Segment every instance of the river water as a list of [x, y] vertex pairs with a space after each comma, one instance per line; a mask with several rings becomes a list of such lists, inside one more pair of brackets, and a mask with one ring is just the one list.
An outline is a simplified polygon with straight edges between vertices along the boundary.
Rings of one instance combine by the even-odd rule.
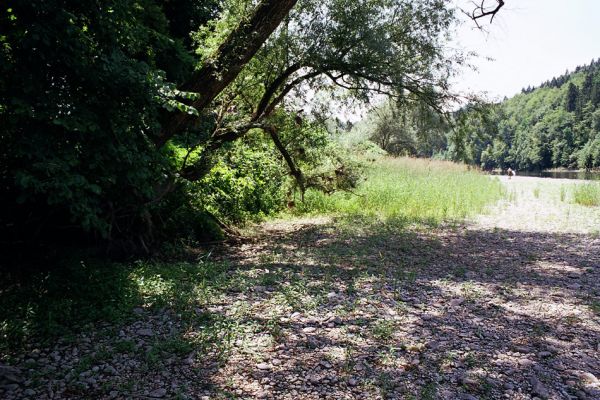
[[[587, 171], [565, 170], [559, 171], [517, 171], [517, 176], [526, 176], [548, 178], [569, 179], [592, 180], [600, 180], [600, 171]], [[494, 175], [506, 175], [506, 173], [500, 173], [499, 171], [495, 171], [491, 173]]]

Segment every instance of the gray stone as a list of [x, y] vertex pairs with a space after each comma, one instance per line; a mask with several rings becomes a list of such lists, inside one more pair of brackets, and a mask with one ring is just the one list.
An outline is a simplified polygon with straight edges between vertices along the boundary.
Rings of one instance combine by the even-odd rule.
[[547, 399], [551, 396], [547, 388], [543, 385], [541, 381], [540, 382], [535, 376], [530, 378], [529, 383], [531, 384], [533, 393], [543, 399]]
[[19, 385], [15, 383], [11, 383], [13, 384], [6, 384], [0, 387], [9, 392], [11, 392], [17, 390], [19, 387]]
[[0, 363], [0, 379], [3, 380], [11, 382], [19, 383], [23, 380], [21, 376], [21, 370], [18, 368], [6, 365], [1, 365]]
[[113, 367], [110, 365], [106, 365], [104, 369], [105, 372], [112, 375], [116, 375], [117, 374], [117, 370]]
[[456, 307], [461, 305], [464, 301], [464, 299], [462, 298], [457, 298], [450, 300], [450, 303], [449, 303], [451, 307]]
[[141, 336], [145, 336], [149, 337], [154, 336], [154, 333], [152, 329], [148, 328], [142, 328], [144, 329], [139, 329], [137, 332], [137, 334]]
[[587, 372], [584, 372], [579, 374], [580, 379], [584, 382], [584, 383], [593, 385], [600, 384], [600, 382], [597, 378], [596, 376], [591, 373]]
[[167, 390], [163, 388], [158, 388], [160, 389], [156, 389], [151, 392], [150, 392], [148, 396], [154, 398], [160, 398], [164, 397], [167, 393]]
[[269, 370], [271, 368], [269, 364], [265, 363], [260, 363], [255, 366], [260, 370]]

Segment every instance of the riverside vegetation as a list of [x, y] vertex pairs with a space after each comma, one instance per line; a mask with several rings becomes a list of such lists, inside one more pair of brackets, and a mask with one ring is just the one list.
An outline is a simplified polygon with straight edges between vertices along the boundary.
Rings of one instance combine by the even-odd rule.
[[[307, 209], [281, 215], [245, 232], [246, 239], [233, 243], [191, 249], [184, 259], [143, 261], [114, 265], [78, 261], [53, 272], [33, 275], [28, 283], [4, 287], [2, 308], [3, 362], [18, 368], [13, 373], [23, 381], [5, 394], [7, 398], [59, 396], [65, 398], [96, 398], [161, 397], [217, 399], [238, 398], [392, 398], [405, 399], [490, 398], [559, 398], [565, 394], [594, 399], [600, 389], [597, 381], [600, 316], [598, 296], [600, 250], [591, 216], [598, 215], [598, 208], [574, 204], [572, 197], [582, 183], [549, 182], [536, 178], [493, 178], [459, 165], [421, 160], [380, 158], [366, 169], [381, 178], [361, 183], [353, 195], [338, 194], [325, 203], [307, 192]], [[408, 185], [417, 200], [391, 202], [379, 212], [368, 202], [372, 194], [375, 203], [391, 193], [403, 193]], [[553, 225], [557, 215], [541, 214], [527, 220], [519, 210], [556, 210], [566, 224]], [[578, 210], [592, 210], [576, 223]], [[449, 179], [448, 185], [431, 185]]]
[[[503, 152], [493, 123], [482, 133], [480, 120], [493, 114], [470, 114], [471, 107], [453, 115], [442, 115], [455, 98], [448, 83], [470, 56], [448, 45], [464, 14], [451, 2], [436, 0], [169, 0], [81, 1], [34, 0], [8, 2], [0, 11], [0, 392], [2, 399], [127, 399], [134, 398], [205, 399], [462, 399], [599, 398], [599, 257], [597, 186], [486, 177], [474, 169], [440, 160], [458, 160], [484, 167], [483, 154]], [[525, 153], [508, 151], [511, 160], [532, 168], [554, 165], [596, 166], [597, 64], [541, 94], [552, 92], [552, 109], [528, 138], [527, 117], [510, 138], [532, 145]], [[339, 115], [372, 107], [385, 96], [379, 121], [348, 122]], [[505, 2], [484, 0], [465, 21], [492, 19]], [[437, 161], [388, 157], [384, 154], [429, 157]], [[499, 165], [510, 158], [487, 157]]]

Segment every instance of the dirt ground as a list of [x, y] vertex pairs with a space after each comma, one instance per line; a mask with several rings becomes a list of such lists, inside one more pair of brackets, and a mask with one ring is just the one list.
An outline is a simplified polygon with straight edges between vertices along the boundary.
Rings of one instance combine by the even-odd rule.
[[[253, 285], [229, 287], [197, 311], [210, 314], [214, 321], [228, 321], [227, 328], [220, 331], [232, 344], [226, 352], [216, 352], [213, 347], [194, 348], [183, 356], [162, 352], [157, 363], [148, 364], [143, 354], [149, 342], [166, 340], [176, 334], [188, 339], [203, 334], [199, 328], [183, 326], [176, 311], [138, 308], [136, 320], [115, 328], [116, 335], [132, 342], [138, 351], [125, 352], [114, 345], [114, 339], [93, 331], [44, 349], [30, 347], [28, 352], [14, 358], [14, 372], [33, 384], [18, 383], [3, 393], [6, 399], [92, 398], [297, 399], [600, 399], [600, 209], [578, 207], [560, 200], [561, 187], [575, 183], [518, 177], [505, 182], [510, 198], [468, 224], [438, 228], [408, 227], [389, 222], [319, 218], [268, 222], [261, 227], [253, 240], [220, 251], [218, 258], [230, 265], [229, 277], [236, 279], [252, 278]], [[76, 371], [77, 390], [68, 382], [73, 360], [98, 351], [98, 342], [113, 350]], [[49, 367], [55, 374], [41, 374]], [[224, 339], [215, 337], [215, 347]]]

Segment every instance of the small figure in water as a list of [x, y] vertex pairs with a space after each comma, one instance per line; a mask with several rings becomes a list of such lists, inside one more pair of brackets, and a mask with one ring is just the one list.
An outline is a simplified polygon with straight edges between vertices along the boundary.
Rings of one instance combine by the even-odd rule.
[[511, 180], [509, 179], [513, 178], [511, 177], [516, 175], [515, 171], [513, 170], [509, 167], [507, 171], [508, 179]]

